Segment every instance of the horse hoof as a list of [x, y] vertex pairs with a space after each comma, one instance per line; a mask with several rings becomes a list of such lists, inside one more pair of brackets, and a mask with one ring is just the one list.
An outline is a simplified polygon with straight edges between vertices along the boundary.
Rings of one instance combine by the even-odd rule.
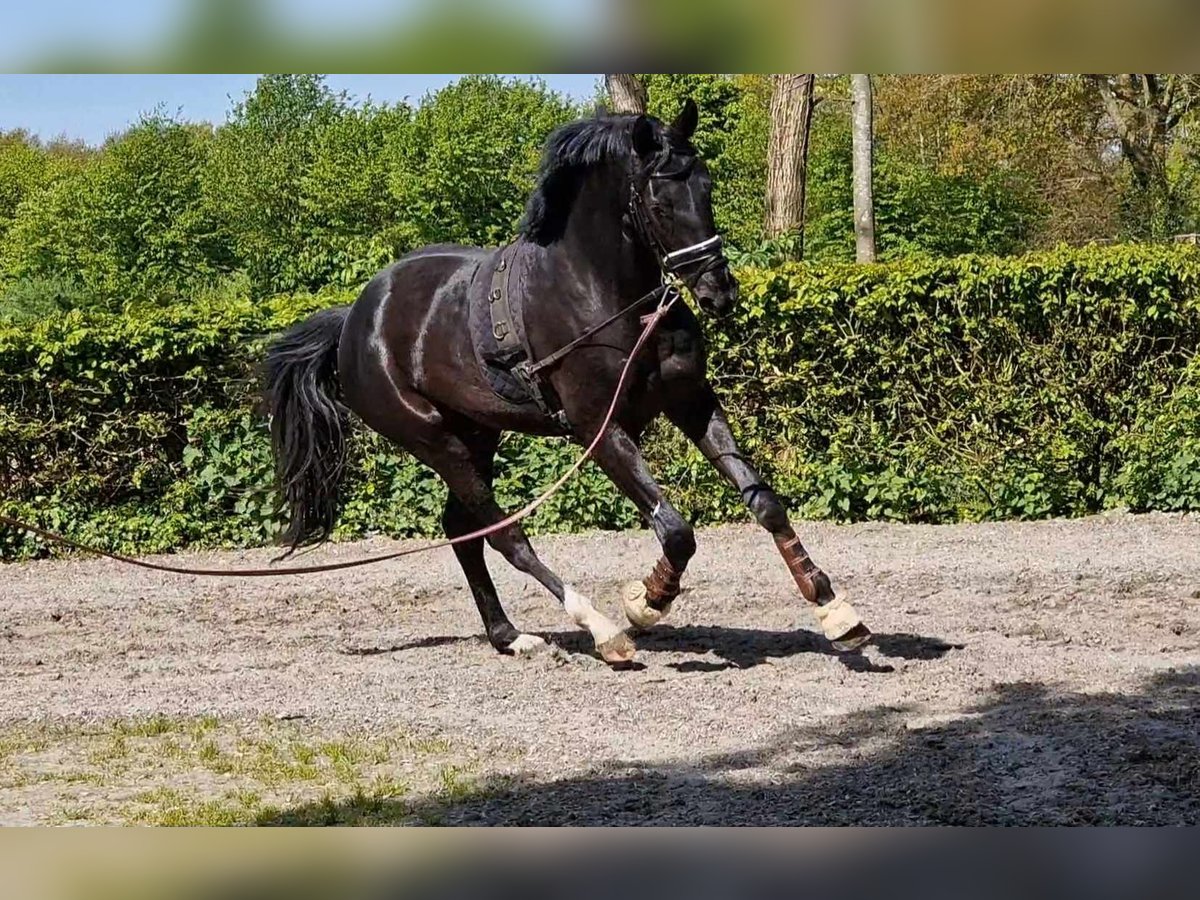
[[596, 646], [597, 650], [604, 661], [611, 665], [620, 665], [632, 661], [636, 651], [636, 646], [633, 640], [624, 632], [620, 632], [609, 640]]
[[850, 653], [858, 650], [870, 641], [872, 633], [866, 625], [861, 622], [848, 632], [835, 640], [830, 641], [835, 650], [844, 653]]
[[871, 632], [858, 615], [851, 604], [839, 596], [827, 603], [813, 608], [825, 636], [838, 652], [852, 652], [858, 649], [870, 639]]
[[522, 633], [510, 643], [506, 649], [511, 654], [517, 656], [529, 656], [548, 650], [548, 645], [544, 639], [535, 635]]
[[658, 623], [670, 612], [671, 603], [667, 604], [661, 611], [647, 605], [646, 598], [646, 588], [642, 582], [627, 582], [622, 589], [622, 607], [629, 622], [635, 627], [641, 629], [648, 628]]

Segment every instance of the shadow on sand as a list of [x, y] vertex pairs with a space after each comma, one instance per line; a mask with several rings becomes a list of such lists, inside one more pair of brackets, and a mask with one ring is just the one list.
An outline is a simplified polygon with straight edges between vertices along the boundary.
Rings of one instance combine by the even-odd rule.
[[[539, 825], [620, 825], [1067, 824], [1194, 824], [1200, 821], [1200, 667], [1158, 673], [1134, 693], [1064, 693], [1042, 683], [1014, 682], [997, 685], [989, 696], [951, 721], [914, 727], [908, 707], [880, 706], [832, 720], [781, 729], [767, 742], [732, 753], [713, 754], [685, 764], [649, 764], [607, 759], [583, 775], [548, 782], [537, 776], [483, 780], [451, 797], [441, 794], [369, 805], [299, 806], [282, 812], [275, 821], [280, 824], [356, 822]], [[642, 636], [644, 649], [711, 651], [735, 665], [755, 665], [766, 657], [821, 651], [816, 636], [697, 627], [663, 628]], [[893, 635], [883, 637], [882, 652], [920, 659], [952, 649], [932, 639]], [[829, 765], [828, 747], [839, 746], [845, 761]], [[810, 754], [826, 751], [817, 764]]]

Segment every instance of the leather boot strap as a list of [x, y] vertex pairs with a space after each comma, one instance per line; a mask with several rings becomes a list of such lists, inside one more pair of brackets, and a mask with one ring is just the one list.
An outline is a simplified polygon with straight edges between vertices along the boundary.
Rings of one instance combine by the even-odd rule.
[[678, 596], [680, 589], [681, 573], [676, 570], [664, 555], [656, 564], [650, 575], [645, 578], [643, 582], [646, 589], [646, 602], [648, 606], [660, 611]]

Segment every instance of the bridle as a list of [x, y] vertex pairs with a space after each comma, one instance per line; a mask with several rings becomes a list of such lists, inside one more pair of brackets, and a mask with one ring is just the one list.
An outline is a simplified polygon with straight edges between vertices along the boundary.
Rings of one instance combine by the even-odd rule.
[[[635, 232], [656, 259], [661, 275], [660, 284], [604, 320], [590, 327], [564, 346], [537, 361], [525, 361], [513, 369], [526, 384], [533, 384], [541, 373], [554, 366], [579, 346], [606, 328], [654, 299], [659, 301], [655, 312], [662, 314], [682, 297], [683, 289], [693, 290], [701, 277], [708, 272], [729, 264], [722, 253], [723, 241], [719, 234], [675, 250], [669, 250], [656, 232], [647, 210], [648, 204], [639, 188], [639, 174], [636, 170], [631, 174], [628, 208]], [[665, 172], [661, 166], [670, 159], [670, 150], [666, 147], [642, 177], [646, 180], [687, 177], [695, 160], [676, 172]]]
[[[655, 257], [661, 272], [664, 286], [676, 281], [693, 290], [701, 277], [708, 272], [728, 264], [722, 252], [723, 242], [721, 236], [717, 234], [696, 243], [674, 250], [668, 250], [665, 243], [657, 233], [648, 210], [649, 204], [639, 188], [639, 174], [635, 169], [630, 181], [629, 213], [638, 235]], [[688, 177], [694, 162], [690, 161], [682, 169], [672, 172], [664, 171], [663, 166], [670, 158], [670, 149], [666, 147], [642, 177], [648, 183], [659, 178], [677, 180]]]

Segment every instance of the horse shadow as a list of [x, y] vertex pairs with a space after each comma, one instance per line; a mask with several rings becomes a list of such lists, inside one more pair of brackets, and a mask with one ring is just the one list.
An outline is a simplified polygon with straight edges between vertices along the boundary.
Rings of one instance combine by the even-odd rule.
[[[806, 653], [832, 656], [853, 672], [892, 673], [894, 666], [876, 662], [862, 652], [845, 653], [835, 650], [825, 638], [816, 632], [804, 630], [781, 631], [714, 625], [658, 625], [635, 634], [638, 651], [685, 654], [718, 659], [694, 659], [668, 663], [667, 667], [683, 673], [719, 672], [734, 669], [746, 669]], [[905, 632], [901, 633], [876, 633], [867, 647], [883, 658], [926, 661], [940, 659], [953, 650], [963, 649], [966, 645], [946, 641], [940, 638]], [[383, 647], [344, 648], [343, 653], [362, 656], [403, 652], [469, 642], [487, 643], [481, 635], [438, 635], [424, 637]], [[578, 629], [538, 633], [548, 642], [569, 653], [591, 654], [594, 648], [591, 637]]]
[[[781, 631], [714, 625], [658, 625], [637, 636], [638, 647], [647, 651], [685, 653], [700, 656], [714, 655], [721, 661], [691, 660], [667, 664], [680, 672], [712, 672], [730, 669], [745, 669], [806, 653], [831, 656], [853, 671], [879, 673], [895, 671], [893, 666], [875, 662], [862, 651], [848, 653], [837, 651], [821, 634], [806, 630]], [[886, 658], [913, 660], [936, 660], [965, 645], [913, 633], [876, 633], [865, 649], [873, 647], [876, 653]]]

